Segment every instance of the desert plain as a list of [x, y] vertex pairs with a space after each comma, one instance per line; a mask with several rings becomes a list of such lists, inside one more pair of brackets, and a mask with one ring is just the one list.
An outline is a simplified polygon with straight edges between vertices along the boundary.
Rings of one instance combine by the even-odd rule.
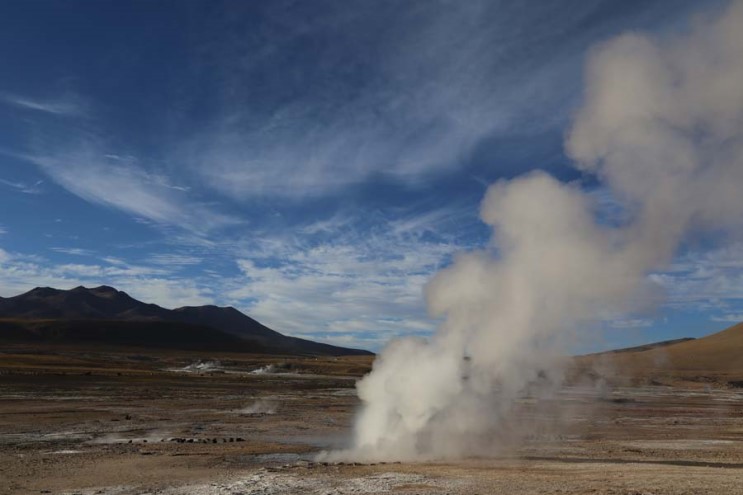
[[666, 369], [631, 377], [597, 378], [610, 359], [638, 360], [637, 352], [601, 356], [601, 366], [588, 357], [577, 365], [594, 381], [578, 381], [546, 399], [525, 398], [515, 406], [512, 425], [503, 426], [513, 434], [494, 439], [493, 454], [454, 460], [434, 460], [398, 463], [319, 462], [317, 453], [348, 446], [358, 402], [354, 382], [371, 368], [372, 357], [299, 357], [122, 349], [5, 345], [0, 356], [0, 491], [5, 494], [277, 494], [556, 494], [743, 494], [743, 392], [732, 375], [693, 370], [682, 373]]

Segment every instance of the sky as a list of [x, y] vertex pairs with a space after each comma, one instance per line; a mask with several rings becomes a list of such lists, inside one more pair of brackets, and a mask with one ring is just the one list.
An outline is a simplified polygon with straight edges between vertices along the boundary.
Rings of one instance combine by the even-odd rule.
[[[112, 285], [141, 300], [169, 307], [206, 304], [232, 305], [279, 332], [326, 342], [378, 350], [393, 336], [430, 335], [437, 322], [427, 314], [423, 293], [426, 282], [458, 253], [486, 246], [490, 232], [478, 219], [479, 206], [488, 184], [540, 169], [591, 192], [606, 223], [621, 214], [593, 176], [575, 168], [564, 151], [564, 137], [582, 100], [584, 63], [592, 48], [618, 34], [637, 31], [660, 37], [689, 29], [690, 19], [723, 10], [724, 1], [559, 0], [501, 1], [281, 0], [231, 1], [9, 0], [0, 7], [0, 296], [8, 297], [38, 286]], [[743, 242], [721, 244], [699, 237], [686, 242], [669, 268], [649, 276], [666, 294], [660, 307], [598, 324], [594, 338], [575, 345], [578, 352], [688, 336], [700, 336], [743, 320]]]

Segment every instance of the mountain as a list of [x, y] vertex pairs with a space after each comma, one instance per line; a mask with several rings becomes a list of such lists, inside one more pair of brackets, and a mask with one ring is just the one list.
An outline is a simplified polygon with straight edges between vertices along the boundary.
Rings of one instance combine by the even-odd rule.
[[5, 318], [38, 319], [106, 319], [129, 320], [151, 320], [162, 319], [169, 311], [154, 304], [145, 304], [131, 297], [126, 293], [107, 286], [102, 286], [90, 289], [81, 286], [70, 290], [62, 290], [46, 287], [39, 287], [20, 295], [8, 298], [0, 298], [0, 317]]
[[274, 350], [257, 342], [239, 338], [214, 329], [210, 327], [193, 325], [167, 321], [149, 320], [64, 320], [0, 319], [0, 342], [8, 342], [34, 344], [93, 345], [107, 346], [146, 347], [150, 349], [200, 350], [218, 352], [236, 352], [269, 353]]
[[583, 367], [603, 370], [608, 376], [620, 376], [641, 381], [654, 380], [662, 383], [680, 381], [704, 383], [726, 383], [732, 386], [743, 386], [743, 323], [739, 323], [716, 333], [700, 338], [691, 338], [662, 342], [639, 347], [582, 356], [576, 358], [579, 365]]
[[93, 343], [113, 345], [146, 346], [180, 349], [195, 349], [287, 354], [331, 355], [361, 355], [372, 354], [363, 350], [344, 348], [283, 335], [267, 327], [232, 307], [202, 306], [188, 306], [171, 310], [136, 300], [126, 293], [107, 286], [87, 288], [81, 286], [70, 290], [62, 290], [46, 287], [40, 287], [10, 298], [0, 298], [0, 340], [71, 343]]

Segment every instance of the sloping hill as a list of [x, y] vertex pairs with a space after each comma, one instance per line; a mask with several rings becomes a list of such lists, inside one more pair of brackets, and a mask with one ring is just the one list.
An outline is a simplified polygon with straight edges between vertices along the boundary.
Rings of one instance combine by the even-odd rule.
[[730, 384], [736, 386], [743, 385], [743, 323], [739, 323], [719, 332], [698, 339], [685, 339], [630, 349], [589, 355], [576, 358], [579, 367], [585, 370], [589, 369], [598, 370], [609, 377], [621, 377], [636, 381], [652, 381], [671, 382], [680, 380], [689, 382]]
[[178, 308], [166, 314], [162, 318], [195, 324], [212, 326], [230, 334], [240, 337], [259, 337], [267, 339], [275, 339], [284, 337], [283, 335], [267, 327], [232, 307], [221, 307], [210, 305], [196, 307], [190, 306]]
[[671, 340], [656, 342], [651, 343], [632, 347], [616, 349], [604, 352], [611, 353], [639, 352], [653, 349], [658, 348], [664, 347], [691, 340], [696, 340], [693, 338], [680, 338]]
[[25, 340], [63, 343], [67, 342], [99, 344], [169, 347], [176, 349], [191, 348], [194, 341], [206, 349], [221, 349], [250, 352], [339, 356], [344, 355], [370, 355], [367, 351], [339, 347], [286, 336], [263, 325], [232, 307], [203, 306], [197, 307], [184, 307], [171, 310], [136, 300], [124, 292], [108, 286], [92, 288], [79, 287], [69, 290], [38, 288], [11, 298], [0, 298], [0, 340], [19, 342]]

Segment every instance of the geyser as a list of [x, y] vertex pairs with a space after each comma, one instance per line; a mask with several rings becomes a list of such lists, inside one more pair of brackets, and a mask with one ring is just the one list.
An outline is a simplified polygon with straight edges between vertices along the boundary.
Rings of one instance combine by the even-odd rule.
[[356, 385], [363, 405], [356, 422], [353, 448], [329, 456], [370, 460], [403, 460], [452, 457], [495, 452], [515, 400], [545, 371], [573, 331], [618, 314], [629, 312], [657, 299], [658, 290], [648, 280], [648, 273], [666, 267], [686, 237], [702, 230], [718, 233], [740, 227], [743, 197], [743, 32], [743, 3], [737, 2], [715, 19], [698, 19], [688, 32], [657, 40], [634, 33], [621, 36], [593, 49], [587, 64], [585, 97], [566, 140], [566, 151], [580, 169], [595, 175], [622, 211], [621, 220], [599, 221], [593, 198], [576, 185], [562, 183], [542, 172], [491, 185], [481, 205], [481, 219], [494, 229], [490, 247], [458, 256], [452, 265], [435, 276], [425, 291], [431, 314], [445, 321], [430, 340], [407, 338], [392, 342], [379, 356], [371, 372]]

